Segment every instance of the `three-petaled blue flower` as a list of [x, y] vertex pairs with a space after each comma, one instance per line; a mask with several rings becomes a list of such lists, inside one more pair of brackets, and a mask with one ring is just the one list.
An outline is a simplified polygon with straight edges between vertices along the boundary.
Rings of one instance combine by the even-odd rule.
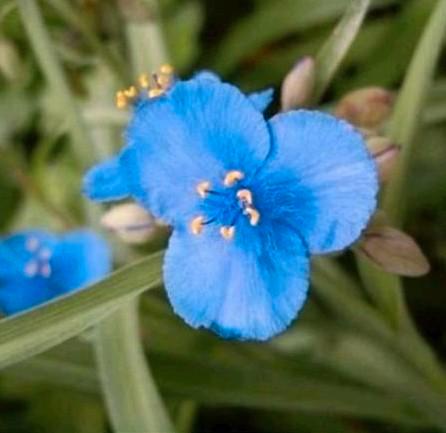
[[362, 137], [350, 124], [321, 112], [301, 110], [276, 115], [267, 122], [261, 113], [272, 97], [268, 91], [246, 97], [236, 87], [222, 82], [207, 72], [187, 81], [178, 81], [166, 92], [153, 98], [141, 96], [135, 103], [134, 112], [126, 133], [127, 144], [117, 156], [93, 168], [85, 177], [84, 190], [91, 199], [99, 201], [114, 200], [132, 197], [174, 228], [165, 258], [164, 279], [168, 295], [175, 311], [193, 327], [207, 327], [227, 338], [264, 340], [284, 330], [296, 316], [306, 299], [309, 276], [309, 255], [341, 250], [356, 240], [366, 225], [376, 205], [377, 179], [375, 164], [367, 151]]
[[40, 304], [61, 295], [80, 288], [105, 276], [111, 269], [111, 256], [109, 248], [105, 241], [93, 232], [86, 230], [81, 230], [70, 232], [59, 237], [41, 230], [28, 230], [0, 239], [0, 311], [6, 314], [13, 314]]

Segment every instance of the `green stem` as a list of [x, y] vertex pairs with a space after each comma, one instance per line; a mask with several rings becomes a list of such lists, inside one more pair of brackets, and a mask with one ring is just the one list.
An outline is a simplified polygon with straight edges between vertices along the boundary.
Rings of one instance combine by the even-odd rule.
[[115, 433], [168, 433], [174, 431], [173, 427], [158, 393], [152, 376], [146, 364], [138, 329], [137, 301], [132, 301], [127, 305], [108, 317], [97, 326], [97, 338], [95, 346], [101, 381], [108, 410]]

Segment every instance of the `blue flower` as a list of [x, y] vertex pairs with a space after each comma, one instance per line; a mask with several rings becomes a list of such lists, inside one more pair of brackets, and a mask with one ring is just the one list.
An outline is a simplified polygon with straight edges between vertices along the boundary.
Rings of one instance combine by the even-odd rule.
[[245, 96], [236, 87], [222, 82], [212, 73], [203, 73], [188, 81], [178, 81], [168, 90], [154, 98], [140, 97], [135, 104], [134, 112], [126, 133], [127, 144], [118, 155], [93, 168], [85, 177], [84, 191], [92, 200], [105, 201], [132, 197], [158, 217], [172, 225], [174, 229], [165, 258], [164, 279], [168, 295], [175, 311], [192, 327], [207, 327], [227, 338], [264, 340], [284, 330], [296, 316], [306, 299], [309, 279], [309, 255], [340, 251], [355, 241], [361, 234], [376, 206], [377, 178], [375, 165], [365, 146], [362, 136], [348, 123], [317, 111], [300, 110], [276, 115], [267, 122], [261, 113], [271, 98], [271, 92]]
[[111, 259], [110, 250], [104, 240], [94, 233], [88, 230], [80, 230], [71, 232], [59, 237], [41, 230], [27, 230], [0, 239], [0, 310], [6, 314], [13, 314], [40, 304], [63, 294], [73, 291], [105, 276], [111, 269]]

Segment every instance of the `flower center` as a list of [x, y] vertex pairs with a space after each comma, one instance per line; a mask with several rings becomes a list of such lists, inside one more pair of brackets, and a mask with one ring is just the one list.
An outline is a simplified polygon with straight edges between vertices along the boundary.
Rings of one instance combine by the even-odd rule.
[[31, 237], [27, 239], [25, 247], [31, 256], [25, 265], [23, 271], [26, 277], [31, 278], [38, 276], [46, 278], [50, 277], [52, 270], [49, 261], [52, 255], [52, 251], [48, 248], [41, 245], [38, 239], [34, 237]]
[[190, 230], [195, 235], [199, 235], [203, 230], [205, 226], [213, 223], [220, 224], [220, 233], [222, 237], [228, 240], [233, 238], [235, 234], [235, 224], [240, 216], [245, 216], [249, 221], [250, 225], [255, 226], [259, 223], [260, 218], [260, 214], [255, 207], [252, 192], [247, 188], [240, 186], [240, 183], [245, 177], [244, 173], [238, 170], [230, 170], [225, 176], [222, 183], [224, 188], [216, 189], [212, 189], [212, 184], [208, 181], [202, 181], [196, 187], [197, 194], [205, 201], [203, 204], [209, 217], [199, 215], [192, 219], [190, 223]]

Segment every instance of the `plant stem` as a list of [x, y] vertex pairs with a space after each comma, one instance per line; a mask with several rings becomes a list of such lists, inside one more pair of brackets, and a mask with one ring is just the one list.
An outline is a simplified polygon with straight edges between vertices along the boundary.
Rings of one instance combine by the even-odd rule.
[[145, 358], [140, 340], [138, 325], [137, 300], [132, 300], [124, 307], [101, 322], [97, 327], [97, 338], [95, 346], [102, 386], [112, 424], [116, 432], [123, 433], [168, 433], [174, 430], [158, 393], [151, 374], [145, 362]]

